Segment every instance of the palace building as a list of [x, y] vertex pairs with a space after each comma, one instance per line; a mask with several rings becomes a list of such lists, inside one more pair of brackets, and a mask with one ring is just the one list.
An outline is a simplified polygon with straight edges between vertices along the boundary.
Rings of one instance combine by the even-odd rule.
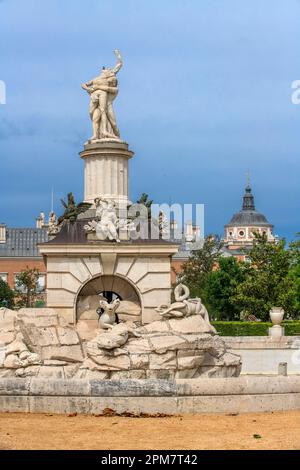
[[278, 237], [273, 235], [273, 230], [274, 226], [268, 221], [264, 214], [256, 210], [254, 199], [249, 181], [244, 192], [242, 207], [240, 211], [234, 214], [229, 223], [225, 225], [224, 243], [227, 251], [231, 254], [240, 258], [242, 255], [244, 248], [251, 248], [256, 234], [266, 234], [268, 242], [275, 242]]
[[[15, 283], [16, 275], [28, 267], [32, 268], [36, 267], [40, 272], [40, 287], [41, 291], [45, 289], [47, 283], [46, 276], [46, 268], [44, 260], [40, 253], [37, 245], [48, 241], [48, 230], [49, 224], [42, 211], [36, 220], [36, 228], [9, 228], [4, 224], [0, 224], [0, 278], [7, 282], [11, 288], [15, 288]], [[245, 260], [246, 256], [244, 249], [249, 249], [253, 245], [254, 233], [265, 233], [270, 242], [275, 242], [278, 237], [273, 234], [273, 226], [264, 215], [256, 210], [254, 198], [249, 182], [245, 189], [241, 210], [233, 215], [229, 223], [225, 225], [223, 256], [234, 256], [240, 260]], [[193, 226], [190, 222], [185, 229], [185, 235], [177, 253], [174, 254], [171, 261], [172, 271], [171, 275], [173, 284], [176, 280], [176, 273], [180, 272], [183, 264], [187, 261], [191, 254], [192, 250], [201, 248], [202, 244], [198, 228]]]
[[43, 258], [38, 249], [38, 244], [48, 241], [48, 234], [46, 228], [9, 228], [4, 224], [0, 224], [0, 278], [4, 280], [12, 289], [16, 288], [16, 276], [22, 271], [28, 268], [36, 268], [40, 271], [39, 286], [41, 292], [45, 290], [46, 282], [46, 268]]

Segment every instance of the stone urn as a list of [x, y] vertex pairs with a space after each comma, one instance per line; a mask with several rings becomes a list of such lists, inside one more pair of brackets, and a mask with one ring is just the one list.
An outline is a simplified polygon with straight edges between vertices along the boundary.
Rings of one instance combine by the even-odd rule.
[[270, 318], [272, 322], [273, 326], [280, 326], [284, 316], [284, 309], [280, 307], [273, 307], [270, 311]]

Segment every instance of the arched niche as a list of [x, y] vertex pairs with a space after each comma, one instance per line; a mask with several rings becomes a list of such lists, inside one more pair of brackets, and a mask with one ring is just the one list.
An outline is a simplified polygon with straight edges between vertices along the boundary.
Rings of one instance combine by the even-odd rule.
[[90, 329], [94, 329], [98, 327], [98, 323], [99, 317], [96, 311], [99, 306], [99, 302], [100, 298], [105, 296], [109, 301], [117, 296], [121, 299], [121, 303], [117, 313], [119, 321], [141, 321], [142, 306], [139, 291], [129, 280], [117, 275], [100, 275], [90, 280], [84, 284], [78, 293], [76, 301], [76, 322], [83, 322]]

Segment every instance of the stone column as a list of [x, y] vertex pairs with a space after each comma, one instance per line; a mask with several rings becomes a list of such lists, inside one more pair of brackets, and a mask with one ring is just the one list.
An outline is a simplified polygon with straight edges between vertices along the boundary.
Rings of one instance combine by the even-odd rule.
[[109, 200], [113, 200], [119, 205], [128, 204], [128, 160], [135, 154], [129, 150], [126, 142], [114, 140], [101, 140], [85, 144], [84, 150], [79, 154], [84, 161], [85, 167], [84, 198], [84, 202], [93, 203], [96, 197], [101, 197]]

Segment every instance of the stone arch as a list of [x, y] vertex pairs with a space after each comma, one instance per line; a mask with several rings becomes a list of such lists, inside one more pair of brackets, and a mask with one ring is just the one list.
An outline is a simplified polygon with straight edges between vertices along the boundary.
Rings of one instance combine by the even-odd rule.
[[121, 300], [121, 304], [117, 312], [119, 320], [123, 320], [141, 321], [142, 305], [141, 295], [138, 288], [127, 278], [120, 275], [97, 275], [85, 282], [78, 291], [75, 301], [75, 305], [76, 323], [84, 321], [88, 327], [93, 329], [98, 327], [98, 321], [99, 317], [96, 310], [99, 306], [99, 294], [103, 292], [112, 292], [118, 295]]

